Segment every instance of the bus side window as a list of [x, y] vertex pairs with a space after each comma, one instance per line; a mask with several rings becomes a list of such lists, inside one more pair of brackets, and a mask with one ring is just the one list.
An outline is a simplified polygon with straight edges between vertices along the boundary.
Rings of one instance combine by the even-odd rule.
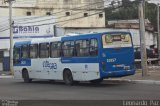
[[21, 48], [22, 53], [21, 51], [21, 57], [24, 58], [24, 59], [29, 57], [29, 52], [28, 45], [23, 45]]
[[30, 54], [29, 52], [30, 58], [37, 58], [38, 56], [38, 44], [32, 44], [29, 46]]
[[48, 58], [49, 56], [49, 43], [42, 43], [40, 44], [39, 45], [39, 57], [42, 58]]
[[62, 56], [61, 55], [61, 43], [59, 42], [54, 42], [50, 43], [50, 57], [55, 58]]
[[80, 44], [77, 40], [75, 46], [75, 54], [76, 56], [80, 56]]
[[89, 56], [89, 40], [87, 39], [83, 40], [77, 40], [76, 43], [76, 50], [75, 48], [76, 52], [76, 55], [79, 56]]
[[62, 46], [63, 56], [65, 57], [69, 57], [74, 56], [74, 41], [67, 41], [63, 42]]
[[90, 56], [97, 56], [98, 54], [98, 43], [97, 39], [91, 39], [90, 42]]

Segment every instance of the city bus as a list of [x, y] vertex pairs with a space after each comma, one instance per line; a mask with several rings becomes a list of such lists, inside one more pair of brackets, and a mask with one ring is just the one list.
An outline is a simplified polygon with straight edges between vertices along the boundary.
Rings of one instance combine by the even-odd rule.
[[39, 39], [28, 41], [19, 42], [15, 42], [14, 47], [14, 77], [17, 79], [22, 79], [26, 82], [30, 82], [35, 79], [56, 80], [62, 80], [65, 84], [70, 85], [74, 84], [76, 82], [85, 81], [89, 81], [92, 83], [98, 83], [102, 82], [104, 78], [120, 77], [127, 76], [135, 74], [134, 59], [134, 51], [131, 33], [129, 32], [105, 32], [101, 33], [97, 33], [81, 34], [77, 35], [67, 36], [48, 38]]

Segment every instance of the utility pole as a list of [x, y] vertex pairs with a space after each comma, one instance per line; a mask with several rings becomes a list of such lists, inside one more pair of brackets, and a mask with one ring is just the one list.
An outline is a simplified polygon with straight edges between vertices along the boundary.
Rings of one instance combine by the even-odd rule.
[[12, 13], [12, 2], [16, 0], [5, 0], [5, 2], [8, 2], [9, 6], [9, 19], [10, 33], [10, 70], [13, 75], [13, 26]]
[[160, 17], [159, 10], [159, 2], [157, 5], [157, 33], [158, 31], [157, 36], [157, 42], [158, 54], [159, 55], [158, 59], [160, 59], [160, 33], [159, 20], [159, 15]]
[[143, 77], [147, 76], [148, 73], [147, 62], [146, 48], [145, 35], [145, 27], [144, 14], [144, 10], [143, 5], [144, 7], [145, 0], [141, 0], [139, 4], [139, 16], [140, 30], [140, 39], [141, 53], [141, 60], [142, 74]]

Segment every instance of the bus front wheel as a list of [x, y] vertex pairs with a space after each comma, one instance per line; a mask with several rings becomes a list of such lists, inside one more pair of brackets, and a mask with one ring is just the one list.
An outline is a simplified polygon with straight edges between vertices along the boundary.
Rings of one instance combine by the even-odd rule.
[[66, 85], [73, 85], [73, 83], [74, 83], [72, 74], [70, 70], [65, 70], [63, 73], [63, 79]]
[[29, 83], [33, 80], [29, 78], [29, 75], [27, 70], [23, 70], [22, 73], [22, 77], [25, 83]]

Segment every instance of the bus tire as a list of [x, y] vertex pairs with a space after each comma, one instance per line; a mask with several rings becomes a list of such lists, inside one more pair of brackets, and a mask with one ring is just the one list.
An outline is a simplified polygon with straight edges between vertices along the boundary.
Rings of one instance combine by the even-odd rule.
[[74, 81], [73, 82], [73, 77], [71, 71], [67, 69], [68, 70], [64, 70], [63, 75], [63, 81], [64, 81], [66, 85], [73, 85]]
[[25, 83], [29, 83], [33, 80], [29, 78], [29, 75], [27, 70], [26, 69], [22, 71], [22, 77]]
[[103, 78], [99, 79], [89, 81], [93, 84], [100, 84], [103, 80]]

